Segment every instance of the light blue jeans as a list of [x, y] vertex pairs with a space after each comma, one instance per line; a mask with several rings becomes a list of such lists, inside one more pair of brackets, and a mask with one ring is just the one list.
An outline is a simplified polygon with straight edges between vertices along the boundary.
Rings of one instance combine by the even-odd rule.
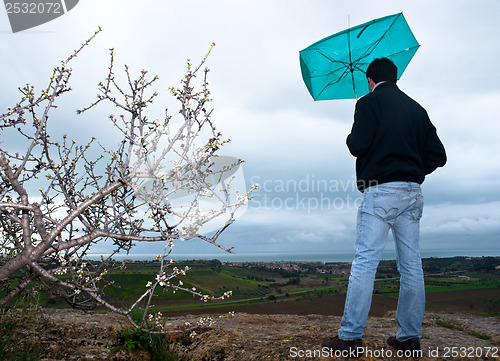
[[400, 274], [400, 287], [396, 317], [399, 328], [396, 337], [400, 342], [416, 337], [421, 338], [420, 332], [425, 306], [425, 290], [419, 244], [419, 223], [422, 213], [424, 201], [419, 184], [410, 182], [389, 182], [365, 189], [362, 203], [359, 208], [358, 212], [355, 248], [355, 257], [352, 264], [341, 327], [338, 333], [340, 339], [351, 340], [364, 337], [364, 329], [371, 304], [375, 276], [378, 264], [385, 246], [389, 230], [392, 229], [395, 243], [397, 268]]

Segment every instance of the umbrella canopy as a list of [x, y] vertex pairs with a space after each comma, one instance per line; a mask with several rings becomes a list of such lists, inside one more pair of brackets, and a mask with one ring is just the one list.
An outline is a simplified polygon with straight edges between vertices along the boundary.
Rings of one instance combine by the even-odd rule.
[[312, 97], [316, 100], [347, 99], [357, 98], [368, 93], [369, 91], [365, 72], [371, 61], [376, 58], [386, 57], [392, 60], [398, 68], [398, 80], [403, 73], [419, 46], [402, 13], [399, 13], [370, 21], [329, 36], [315, 43], [300, 51], [300, 63], [303, 79]]

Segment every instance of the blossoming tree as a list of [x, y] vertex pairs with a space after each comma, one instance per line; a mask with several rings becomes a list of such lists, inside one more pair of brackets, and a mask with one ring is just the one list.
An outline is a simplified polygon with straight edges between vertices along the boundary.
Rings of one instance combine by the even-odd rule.
[[[54, 70], [47, 87], [38, 92], [30, 84], [21, 89], [21, 101], [0, 116], [0, 129], [3, 139], [17, 137], [16, 149], [0, 148], [0, 282], [3, 290], [0, 302], [1, 308], [38, 278], [53, 286], [66, 301], [75, 307], [90, 307], [99, 304], [126, 316], [138, 328], [151, 330], [150, 326], [158, 317], [150, 314], [151, 300], [156, 288], [163, 287], [189, 292], [203, 300], [214, 299], [193, 288], [187, 288], [175, 278], [189, 269], [172, 267], [170, 256], [175, 240], [197, 237], [215, 246], [232, 252], [218, 243], [218, 237], [234, 221], [236, 212], [247, 203], [248, 193], [239, 194], [232, 186], [231, 172], [243, 161], [235, 158], [220, 164], [217, 152], [225, 142], [211, 120], [212, 111], [207, 109], [211, 100], [207, 80], [208, 69], [202, 69], [206, 56], [196, 68], [190, 64], [179, 88], [168, 89], [179, 103], [180, 122], [166, 112], [163, 120], [149, 119], [148, 108], [159, 94], [152, 90], [158, 77], [148, 78], [145, 70], [134, 80], [125, 66], [126, 83], [122, 85], [115, 79], [113, 50], [107, 77], [98, 86], [99, 94], [96, 102], [76, 113], [95, 112], [101, 103], [111, 103], [120, 115], [110, 115], [109, 120], [120, 134], [122, 140], [115, 149], [104, 149], [95, 137], [82, 145], [64, 135], [59, 139], [48, 132], [49, 116], [57, 107], [58, 98], [70, 91], [69, 80], [72, 70], [69, 65], [100, 30]], [[107, 284], [106, 274], [113, 266], [112, 257], [119, 251], [130, 251], [137, 242], [151, 242], [164, 241], [163, 253], [157, 256], [159, 267], [156, 278], [145, 285], [144, 293], [128, 308], [117, 307], [107, 300], [103, 290]], [[113, 243], [113, 252], [99, 262], [88, 262], [88, 253], [97, 242]], [[225, 217], [220, 227], [209, 236], [202, 234], [203, 226]], [[130, 313], [139, 306], [144, 311], [142, 321], [133, 320]], [[155, 332], [166, 332], [157, 327]], [[230, 296], [229, 292], [217, 298]]]

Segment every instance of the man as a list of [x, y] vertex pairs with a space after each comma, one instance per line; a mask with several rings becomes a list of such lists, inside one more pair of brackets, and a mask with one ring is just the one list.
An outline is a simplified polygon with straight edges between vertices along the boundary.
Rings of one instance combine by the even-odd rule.
[[397, 87], [397, 66], [387, 58], [373, 59], [366, 72], [370, 93], [359, 99], [356, 105], [352, 130], [347, 139], [347, 145], [352, 155], [356, 157], [356, 169], [358, 189], [363, 193], [363, 201], [358, 210], [355, 256], [352, 264], [341, 327], [336, 337], [323, 339], [321, 344], [334, 350], [351, 351], [362, 346], [362, 338], [372, 299], [373, 285], [378, 264], [384, 248], [389, 228], [394, 236], [397, 259], [397, 267], [400, 274], [400, 289], [396, 317], [399, 331], [387, 340], [389, 345], [402, 350], [420, 350], [420, 331], [425, 305], [425, 291], [419, 247], [419, 222], [422, 214], [423, 200], [420, 186], [426, 175], [447, 163], [445, 150], [425, 110]]

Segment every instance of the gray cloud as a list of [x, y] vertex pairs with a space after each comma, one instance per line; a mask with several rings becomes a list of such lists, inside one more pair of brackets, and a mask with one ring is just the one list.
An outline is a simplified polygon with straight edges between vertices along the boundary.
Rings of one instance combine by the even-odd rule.
[[[345, 147], [345, 138], [351, 127], [354, 100], [321, 102], [312, 101], [300, 77], [298, 51], [321, 38], [346, 28], [349, 19], [352, 26], [372, 19], [402, 11], [421, 46], [399, 83], [401, 88], [427, 109], [447, 149], [449, 161], [446, 167], [429, 176], [424, 185], [426, 207], [422, 227], [422, 247], [493, 248], [500, 249], [498, 239], [500, 218], [494, 192], [500, 186], [500, 127], [496, 111], [499, 98], [497, 60], [500, 55], [500, 43], [493, 39], [500, 31], [500, 3], [494, 0], [470, 1], [387, 1], [375, 4], [367, 0], [343, 3], [321, 0], [256, 1], [245, 3], [231, 1], [143, 2], [124, 0], [118, 3], [89, 0], [81, 3], [68, 14], [29, 32], [10, 34], [6, 15], [0, 22], [2, 44], [1, 107], [6, 108], [18, 100], [17, 87], [31, 81], [39, 88], [46, 86], [52, 69], [100, 25], [105, 30], [82, 55], [73, 62], [73, 93], [67, 95], [52, 119], [55, 132], [84, 140], [98, 134], [111, 144], [116, 141], [112, 128], [102, 124], [111, 109], [101, 109], [82, 117], [75, 117], [74, 109], [89, 104], [96, 96], [96, 86], [105, 76], [108, 64], [108, 48], [114, 47], [118, 79], [125, 62], [135, 73], [144, 68], [160, 76], [160, 100], [151, 110], [151, 117], [162, 117], [166, 106], [175, 114], [175, 103], [167, 93], [167, 87], [178, 83], [185, 69], [185, 58], [191, 58], [195, 62], [203, 57], [212, 42], [218, 43], [208, 61], [214, 100], [214, 120], [225, 136], [234, 141], [221, 152], [226, 155], [246, 158], [244, 171], [248, 186], [253, 182], [299, 182], [307, 177], [348, 182], [353, 177], [354, 161]], [[321, 201], [321, 192], [288, 190], [284, 192], [258, 190], [248, 212], [229, 229], [222, 241], [246, 252], [261, 250], [277, 252], [352, 248], [356, 210], [348, 207], [337, 209], [303, 208], [300, 199]], [[356, 191], [346, 190], [325, 194], [333, 200], [360, 197]], [[274, 200], [279, 207], [264, 207], [262, 203], [265, 195]], [[179, 245], [186, 253], [197, 242], [191, 241]], [[298, 195], [291, 208], [283, 202]], [[154, 252], [155, 246], [146, 246], [147, 252]]]

